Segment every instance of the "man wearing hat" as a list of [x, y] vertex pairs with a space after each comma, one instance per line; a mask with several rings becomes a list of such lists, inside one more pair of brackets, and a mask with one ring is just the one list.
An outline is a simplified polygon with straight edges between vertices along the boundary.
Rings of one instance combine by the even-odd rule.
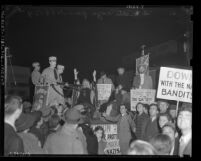
[[180, 111], [179, 112], [177, 119], [177, 124], [179, 128], [181, 131], [182, 135], [180, 139], [179, 152], [179, 156], [182, 157], [185, 155], [192, 155], [192, 109], [191, 104], [183, 104]]
[[65, 120], [65, 124], [63, 125], [61, 129], [59, 129], [56, 133], [49, 135], [45, 143], [44, 148], [47, 154], [87, 154], [87, 146], [86, 139], [83, 133], [79, 127], [78, 129], [78, 124], [82, 122], [82, 117], [80, 112], [77, 107], [73, 107], [66, 111], [64, 115]]
[[20, 97], [16, 96], [8, 96], [5, 98], [4, 113], [5, 117], [4, 118], [4, 154], [5, 156], [17, 154], [24, 153], [24, 147], [22, 139], [17, 135], [16, 130], [15, 122], [20, 116], [22, 112], [22, 100]]
[[49, 62], [50, 66], [44, 69], [42, 73], [42, 78], [43, 76], [44, 82], [45, 84], [51, 86], [49, 87], [48, 104], [53, 100], [57, 100], [58, 103], [64, 104], [64, 99], [61, 99], [62, 96], [63, 98], [63, 93], [61, 91], [60, 85], [58, 83], [60, 82], [59, 77], [59, 76], [58, 72], [56, 68], [56, 64], [57, 58], [53, 56], [49, 57]]
[[153, 82], [151, 76], [147, 75], [146, 74], [147, 66], [144, 64], [140, 64], [138, 68], [139, 74], [140, 75], [137, 75], [134, 77], [133, 86], [135, 89], [153, 89]]
[[26, 154], [43, 154], [44, 152], [42, 148], [40, 147], [41, 145], [37, 137], [33, 134], [29, 132], [30, 128], [39, 120], [42, 114], [40, 111], [36, 111], [38, 112], [32, 112], [28, 114], [26, 114], [22, 113], [18, 119], [17, 119], [15, 123], [18, 134], [22, 139], [23, 140], [24, 150]]
[[41, 79], [40, 66], [39, 62], [34, 62], [32, 65], [32, 66], [34, 69], [32, 72], [31, 76], [32, 82], [35, 86], [40, 84]]

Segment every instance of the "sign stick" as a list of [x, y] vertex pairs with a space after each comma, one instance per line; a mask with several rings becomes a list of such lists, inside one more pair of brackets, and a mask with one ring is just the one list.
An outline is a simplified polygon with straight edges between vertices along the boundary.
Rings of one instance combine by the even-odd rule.
[[177, 101], [176, 112], [176, 117], [178, 113], [178, 111], [179, 101]]

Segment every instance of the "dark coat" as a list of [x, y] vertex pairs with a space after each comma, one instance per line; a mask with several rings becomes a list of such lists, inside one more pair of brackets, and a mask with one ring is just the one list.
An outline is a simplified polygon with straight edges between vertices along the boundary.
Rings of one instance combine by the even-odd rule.
[[176, 137], [175, 140], [174, 150], [173, 155], [179, 155], [179, 137]]
[[22, 139], [19, 137], [12, 126], [6, 123], [4, 123], [4, 155], [6, 156], [10, 154], [14, 154], [16, 153], [20, 154], [24, 153], [24, 148]]
[[145, 128], [145, 130], [143, 136], [143, 140], [148, 141], [150, 141], [150, 139], [159, 133], [158, 122], [158, 118], [157, 118], [152, 122], [151, 118], [150, 117], [146, 123]]

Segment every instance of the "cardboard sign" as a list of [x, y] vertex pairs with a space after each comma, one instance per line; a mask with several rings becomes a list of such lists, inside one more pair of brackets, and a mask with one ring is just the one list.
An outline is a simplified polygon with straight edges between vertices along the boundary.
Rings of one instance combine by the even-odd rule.
[[112, 84], [97, 84], [98, 98], [98, 100], [108, 100], [111, 94], [112, 86]]
[[40, 99], [42, 102], [43, 100], [43, 107], [46, 107], [48, 104], [48, 100], [49, 90], [49, 86], [38, 85], [36, 86], [35, 87], [34, 101], [36, 101]]
[[104, 150], [105, 154], [112, 155], [118, 155], [122, 153], [120, 151], [119, 140], [117, 136], [117, 125], [115, 124], [93, 124], [95, 125], [91, 125], [94, 130], [95, 128], [95, 127], [99, 126], [103, 127], [105, 135], [105, 138], [107, 142], [107, 144]]
[[159, 82], [158, 85], [157, 98], [179, 101], [192, 103], [192, 70], [188, 70], [175, 68], [161, 67], [160, 70]]
[[131, 89], [130, 94], [131, 92], [131, 99], [130, 97], [131, 105], [131, 111], [136, 111], [136, 106], [138, 102], [141, 102], [146, 104], [150, 104], [154, 102], [155, 102], [155, 98], [156, 90], [152, 89]]
[[145, 69], [147, 69], [145, 73], [148, 74], [149, 70], [149, 55], [145, 55], [141, 57], [136, 59], [136, 75], [139, 75], [138, 68], [140, 64], [142, 64], [146, 65], [147, 68]]

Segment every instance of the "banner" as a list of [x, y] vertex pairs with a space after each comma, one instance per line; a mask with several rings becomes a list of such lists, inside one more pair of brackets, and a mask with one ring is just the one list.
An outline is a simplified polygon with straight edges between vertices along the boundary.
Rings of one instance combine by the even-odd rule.
[[112, 84], [97, 84], [98, 98], [98, 100], [108, 100], [111, 94], [112, 86]]
[[39, 86], [35, 86], [35, 88], [34, 101], [42, 101], [43, 103], [43, 107], [46, 107], [48, 104], [49, 88], [49, 86], [37, 85]]
[[131, 99], [130, 97], [131, 105], [131, 111], [136, 111], [136, 106], [138, 102], [141, 102], [146, 104], [150, 104], [154, 102], [155, 102], [155, 98], [156, 90], [152, 89], [131, 89], [130, 94], [131, 92]]
[[160, 70], [159, 82], [158, 85], [157, 98], [179, 101], [192, 103], [192, 70], [188, 70], [175, 68], [161, 67]]
[[146, 69], [146, 74], [148, 74], [149, 70], [149, 54], [147, 55], [145, 55], [141, 57], [136, 59], [136, 75], [139, 75], [138, 68], [140, 64], [142, 64], [146, 65], [147, 69], [146, 67], [147, 71]]
[[115, 124], [93, 124], [95, 125], [91, 125], [93, 130], [95, 129], [95, 127], [99, 126], [103, 127], [105, 135], [105, 138], [107, 142], [106, 148], [104, 150], [105, 154], [110, 155], [118, 155], [122, 153], [120, 151], [119, 140], [117, 136], [117, 125]]

